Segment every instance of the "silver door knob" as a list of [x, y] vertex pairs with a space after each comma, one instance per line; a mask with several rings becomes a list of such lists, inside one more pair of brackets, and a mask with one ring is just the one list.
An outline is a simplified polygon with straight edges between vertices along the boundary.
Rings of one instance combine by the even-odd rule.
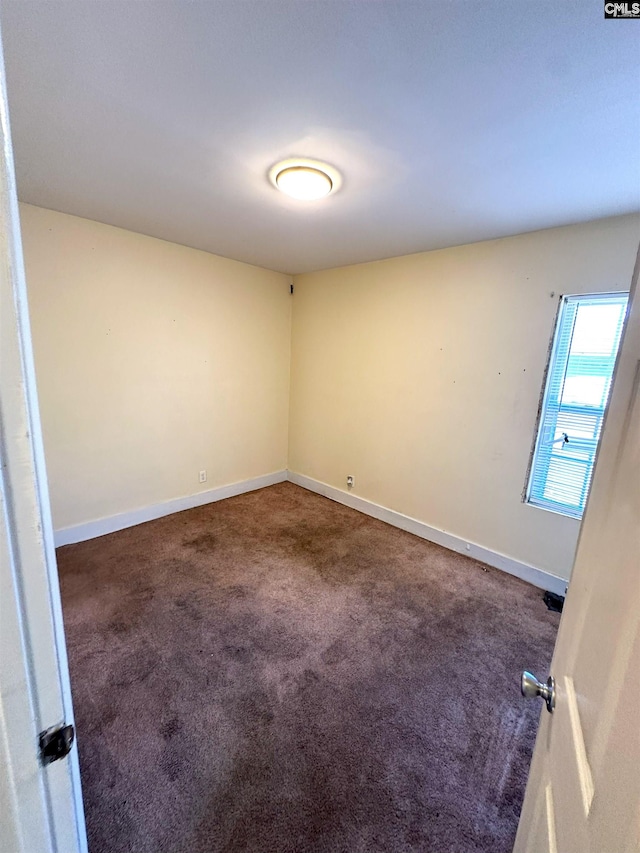
[[533, 698], [540, 697], [544, 699], [548, 712], [552, 713], [555, 706], [555, 679], [550, 675], [546, 683], [540, 682], [531, 672], [523, 671], [521, 681], [521, 693], [526, 698]]

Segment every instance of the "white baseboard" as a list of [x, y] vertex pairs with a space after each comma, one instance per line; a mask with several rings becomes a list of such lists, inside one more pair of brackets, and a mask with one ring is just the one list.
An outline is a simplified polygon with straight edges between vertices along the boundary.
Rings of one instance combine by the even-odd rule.
[[288, 480], [297, 485], [406, 531], [456, 552], [469, 556], [481, 562], [506, 572], [530, 583], [535, 586], [564, 596], [569, 582], [545, 571], [446, 532], [429, 526], [425, 523], [301, 474], [288, 471]]
[[56, 530], [53, 535], [56, 548], [94, 538], [181, 511], [228, 498], [288, 480], [297, 485], [451, 550], [468, 556], [520, 578], [542, 589], [565, 595], [568, 582], [550, 573], [428, 525], [420, 521], [304, 475], [289, 471], [278, 471], [269, 474], [123, 513]]
[[283, 482], [287, 480], [287, 471], [282, 470], [247, 480], [227, 485], [142, 508], [60, 529], [54, 532], [55, 547], [80, 542], [97, 537], [178, 512], [210, 503]]

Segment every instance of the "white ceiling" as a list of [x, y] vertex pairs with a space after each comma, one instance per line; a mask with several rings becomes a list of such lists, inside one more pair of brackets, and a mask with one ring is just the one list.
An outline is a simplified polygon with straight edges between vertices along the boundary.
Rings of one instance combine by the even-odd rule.
[[[2, 20], [11, 116], [20, 197], [27, 202], [101, 221], [291, 274], [481, 240], [640, 209], [640, 22], [603, 19], [603, 0], [206, 0], [138, 0], [99, 2], [84, 0], [3, 0]], [[294, 155], [324, 160], [340, 169], [345, 181], [337, 194], [313, 203], [288, 200], [271, 186], [266, 174], [274, 162]]]

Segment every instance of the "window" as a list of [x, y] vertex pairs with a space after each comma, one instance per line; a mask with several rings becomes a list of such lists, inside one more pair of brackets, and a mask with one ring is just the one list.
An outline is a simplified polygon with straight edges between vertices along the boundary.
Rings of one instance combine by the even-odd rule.
[[596, 294], [585, 296], [567, 296], [562, 299], [548, 370], [545, 390], [527, 492], [527, 500], [531, 504], [578, 518], [582, 516], [587, 497], [627, 304], [628, 294]]

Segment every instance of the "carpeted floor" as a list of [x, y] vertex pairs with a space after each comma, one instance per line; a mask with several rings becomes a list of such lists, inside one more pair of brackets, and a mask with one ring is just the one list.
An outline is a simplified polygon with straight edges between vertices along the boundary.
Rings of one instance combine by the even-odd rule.
[[532, 586], [286, 483], [58, 550], [58, 557], [91, 853], [472, 853], [508, 853], [513, 842], [541, 704], [521, 700], [518, 675], [526, 667], [543, 676], [548, 671], [558, 620]]

